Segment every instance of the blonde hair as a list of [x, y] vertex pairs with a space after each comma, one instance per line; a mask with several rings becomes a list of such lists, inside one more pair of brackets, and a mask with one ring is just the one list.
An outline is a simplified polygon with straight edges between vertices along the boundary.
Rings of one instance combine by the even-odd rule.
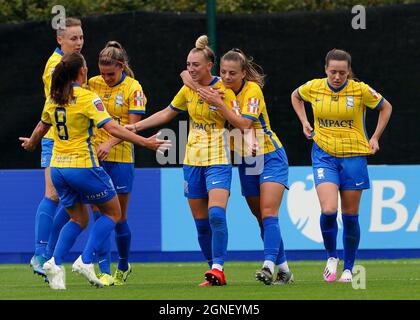
[[253, 62], [253, 57], [247, 57], [243, 51], [236, 48], [234, 48], [229, 51], [223, 55], [222, 60], [229, 61], [235, 61], [239, 62], [243, 71], [245, 71], [245, 80], [255, 82], [259, 85], [261, 89], [264, 87], [265, 81], [265, 75], [261, 66]]
[[115, 41], [108, 41], [104, 49], [100, 52], [99, 57], [99, 65], [103, 65], [107, 66], [112, 65], [120, 65], [123, 69], [123, 70], [129, 77], [134, 78], [134, 73], [129, 65], [129, 59], [127, 54], [125, 50], [119, 42]]
[[215, 61], [215, 55], [213, 51], [208, 45], [209, 44], [207, 35], [200, 35], [202, 36], [198, 37], [195, 43], [195, 48], [193, 48], [189, 53], [202, 52], [204, 56], [207, 61], [211, 61], [213, 64]]

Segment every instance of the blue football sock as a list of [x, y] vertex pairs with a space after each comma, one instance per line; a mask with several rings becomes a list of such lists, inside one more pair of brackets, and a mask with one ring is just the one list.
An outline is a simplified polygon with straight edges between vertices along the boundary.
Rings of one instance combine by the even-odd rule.
[[48, 260], [52, 257], [60, 232], [66, 223], [70, 220], [70, 216], [69, 215], [63, 206], [60, 205], [58, 208], [53, 220], [53, 222], [49, 238], [47, 247], [46, 248], [46, 252], [44, 257]]
[[264, 234], [264, 259], [269, 261], [276, 262], [278, 257], [281, 240], [280, 230], [278, 222], [278, 217], [267, 217], [263, 218]]
[[50, 234], [54, 216], [57, 208], [57, 203], [50, 199], [46, 197], [44, 197], [39, 204], [36, 214], [35, 219], [35, 255], [45, 255], [47, 245]]
[[[104, 273], [111, 274], [111, 265], [110, 267], [111, 261], [111, 234], [100, 246], [96, 254], [100, 271], [102, 273]], [[103, 215], [98, 211], [92, 211], [93, 215], [94, 221], [96, 221]]]
[[353, 267], [360, 240], [360, 228], [358, 219], [358, 215], [353, 215], [342, 213], [343, 227], [343, 236], [344, 258], [344, 265], [343, 270], [349, 269], [348, 270], [352, 271]]
[[195, 219], [195, 222], [197, 231], [198, 241], [202, 252], [209, 265], [210, 269], [213, 263], [212, 258], [212, 233], [210, 223], [208, 218], [204, 219]]
[[77, 222], [70, 221], [65, 224], [60, 233], [54, 252], [53, 256], [56, 264], [61, 265], [64, 260], [65, 256], [67, 255], [71, 248], [74, 244], [77, 238], [82, 231], [83, 230]]
[[280, 233], [280, 243], [278, 255], [275, 264], [278, 265], [279, 265], [287, 261], [287, 260], [284, 248], [284, 244], [281, 235], [281, 231]]
[[[287, 261], [287, 260], [284, 249], [284, 244], [281, 235], [281, 231], [280, 233], [280, 240], [279, 252], [276, 261], [276, 265], [279, 265]], [[264, 227], [263, 225], [259, 225], [260, 229], [260, 236], [263, 241], [264, 241]]]
[[320, 220], [320, 225], [323, 238], [324, 242], [324, 246], [327, 252], [328, 258], [332, 257], [337, 258], [336, 242], [337, 238], [338, 227], [337, 220], [337, 212], [330, 214], [321, 213]]
[[128, 260], [130, 251], [131, 239], [131, 231], [126, 219], [116, 224], [115, 231], [115, 238], [118, 251], [119, 258], [118, 265], [118, 269], [124, 271], [128, 270]]
[[225, 259], [227, 251], [228, 238], [228, 234], [225, 209], [217, 206], [209, 208], [209, 220], [212, 232], [212, 248], [213, 264], [218, 264], [223, 266]]
[[105, 240], [110, 234], [115, 227], [115, 223], [112, 219], [105, 215], [103, 215], [94, 223], [90, 232], [88, 240], [84, 250], [82, 254], [82, 262], [86, 264], [93, 263], [95, 254]]

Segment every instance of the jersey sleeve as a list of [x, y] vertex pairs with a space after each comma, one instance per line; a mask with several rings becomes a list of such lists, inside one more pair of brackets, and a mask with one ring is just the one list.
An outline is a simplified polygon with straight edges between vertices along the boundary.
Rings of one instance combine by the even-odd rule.
[[254, 121], [258, 120], [258, 118], [262, 111], [263, 105], [263, 101], [264, 99], [263, 94], [259, 86], [257, 87], [258, 86], [251, 88], [245, 95], [243, 100], [243, 104], [241, 107], [241, 111], [242, 117], [250, 119]]
[[361, 81], [362, 90], [362, 94], [363, 104], [372, 109], [374, 109], [378, 110], [382, 104], [384, 99], [381, 94], [377, 92], [372, 88], [366, 84], [362, 82]]
[[224, 96], [223, 100], [226, 106], [233, 112], [237, 115], [239, 115], [241, 114], [240, 109], [239, 102], [236, 97], [235, 93], [230, 89], [225, 89]]
[[311, 102], [311, 93], [310, 93], [312, 85], [314, 80], [311, 80], [300, 86], [297, 90], [298, 95], [302, 98], [301, 99], [307, 102]]
[[84, 108], [85, 114], [89, 119], [93, 120], [94, 123], [97, 128], [101, 127], [106, 123], [112, 120], [112, 119], [106, 110], [101, 99], [97, 96], [93, 96], [93, 99], [89, 100], [88, 100], [86, 108]]
[[145, 96], [141, 86], [138, 82], [139, 81], [135, 81], [133, 86], [130, 88], [129, 97], [129, 109], [128, 113], [131, 114], [145, 114], [146, 110], [146, 105], [147, 101], [146, 96]]
[[188, 87], [187, 87], [184, 85], [179, 91], [176, 95], [172, 101], [169, 106], [175, 111], [180, 113], [183, 112], [187, 112], [187, 101], [186, 96], [187, 98], [187, 93]]
[[44, 105], [44, 107], [41, 116], [41, 122], [42, 122], [47, 125], [50, 126], [52, 125], [51, 116], [50, 118], [50, 113], [48, 112], [49, 106], [48, 100], [47, 100]]

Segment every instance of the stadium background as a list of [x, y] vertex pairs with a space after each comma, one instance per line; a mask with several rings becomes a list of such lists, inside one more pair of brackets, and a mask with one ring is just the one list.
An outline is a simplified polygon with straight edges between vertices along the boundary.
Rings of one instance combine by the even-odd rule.
[[[309, 79], [323, 76], [324, 54], [333, 47], [347, 49], [352, 55], [355, 75], [384, 95], [394, 106], [392, 118], [380, 142], [382, 151], [368, 160], [371, 165], [387, 164], [387, 167], [370, 167], [373, 179], [382, 180], [379, 190], [384, 199], [394, 199], [394, 206], [383, 211], [383, 225], [394, 223], [397, 216], [405, 218], [398, 229], [384, 232], [371, 242], [363, 237], [372, 226], [370, 216], [375, 194], [366, 193], [363, 199], [362, 212], [366, 219], [362, 226], [362, 253], [369, 257], [388, 256], [420, 256], [417, 218], [420, 219], [418, 188], [420, 176], [420, 136], [417, 129], [420, 113], [417, 106], [420, 96], [420, 45], [419, 41], [420, 21], [420, 4], [367, 9], [367, 30], [354, 30], [351, 26], [352, 15], [349, 9], [330, 12], [241, 15], [218, 15], [218, 46], [221, 53], [233, 47], [240, 47], [262, 65], [267, 75], [267, 84], [264, 90], [273, 129], [284, 143], [291, 166], [304, 166], [290, 169], [295, 182], [305, 181], [310, 171], [310, 145], [302, 135], [300, 125], [290, 103], [290, 92]], [[43, 193], [43, 172], [39, 169], [40, 147], [33, 153], [22, 152], [18, 140], [18, 136], [29, 135], [39, 118], [43, 104], [41, 75], [46, 61], [56, 46], [54, 33], [48, 21], [37, 21], [16, 25], [0, 25], [0, 34], [3, 40], [0, 45], [4, 73], [0, 92], [3, 102], [0, 112], [2, 123], [0, 127], [0, 262], [27, 262], [33, 250], [33, 225], [36, 206]], [[85, 40], [83, 52], [88, 62], [90, 77], [98, 73], [96, 62], [98, 53], [108, 40], [121, 41], [131, 58], [131, 65], [148, 98], [147, 111], [149, 115], [166, 106], [181, 86], [179, 72], [184, 69], [186, 56], [198, 35], [206, 33], [206, 16], [201, 14], [132, 12], [105, 16], [82, 18]], [[201, 260], [189, 211], [182, 195], [182, 175], [178, 165], [159, 167], [153, 153], [143, 149], [137, 149], [136, 157], [137, 175], [129, 212], [133, 233], [133, 258], [140, 261], [183, 260]], [[261, 259], [262, 255], [258, 229], [239, 194], [238, 187], [234, 186], [230, 203], [230, 259]], [[289, 252], [289, 258], [304, 259], [323, 257], [320, 244], [297, 232], [295, 239], [291, 236], [308, 216], [294, 222], [285, 198], [281, 215], [288, 226], [282, 229], [286, 247], [296, 248]], [[374, 112], [367, 112], [367, 131], [373, 133], [377, 117]], [[80, 249], [85, 238], [81, 238], [74, 249], [74, 254]], [[178, 122], [173, 122], [168, 128], [178, 131]], [[166, 190], [177, 190], [181, 192], [167, 195]], [[399, 243], [384, 239], [402, 239]], [[149, 130], [144, 135], [151, 135], [156, 130]], [[185, 240], [181, 235], [190, 235]]]

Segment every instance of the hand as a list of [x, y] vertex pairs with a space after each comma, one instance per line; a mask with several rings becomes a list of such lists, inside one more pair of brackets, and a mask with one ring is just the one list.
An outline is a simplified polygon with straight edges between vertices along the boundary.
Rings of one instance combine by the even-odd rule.
[[215, 108], [219, 108], [218, 105], [223, 104], [222, 98], [219, 92], [220, 91], [218, 91], [211, 87], [207, 88], [199, 88], [198, 87], [197, 92], [200, 98], [206, 102], [208, 104], [217, 107]]
[[312, 139], [314, 134], [313, 129], [309, 122], [305, 122], [303, 125], [303, 132], [306, 138], [308, 139]]
[[135, 123], [133, 124], [128, 124], [124, 126], [124, 127], [130, 131], [134, 132], [134, 133], [138, 132], [136, 124]]
[[375, 154], [380, 150], [379, 145], [378, 139], [374, 137], [372, 137], [369, 141], [370, 150], [372, 154]]
[[165, 151], [170, 149], [172, 147], [171, 140], [166, 140], [158, 139], [158, 137], [161, 133], [162, 132], [158, 132], [158, 133], [148, 138], [146, 138], [147, 141], [145, 146], [150, 149], [154, 150], [163, 155]]
[[97, 149], [97, 156], [100, 161], [102, 161], [106, 159], [109, 154], [110, 150], [111, 150], [112, 146], [109, 142], [110, 141], [108, 141], [99, 145]]
[[259, 147], [256, 138], [255, 130], [253, 127], [250, 129], [245, 129], [244, 132], [244, 140], [246, 148], [247, 148], [246, 152], [247, 156], [249, 154], [253, 156], [254, 157], [256, 156], [258, 151], [259, 151]]
[[34, 151], [36, 146], [32, 144], [30, 138], [24, 137], [19, 137], [19, 140], [23, 142], [22, 143], [21, 146], [27, 151]]

